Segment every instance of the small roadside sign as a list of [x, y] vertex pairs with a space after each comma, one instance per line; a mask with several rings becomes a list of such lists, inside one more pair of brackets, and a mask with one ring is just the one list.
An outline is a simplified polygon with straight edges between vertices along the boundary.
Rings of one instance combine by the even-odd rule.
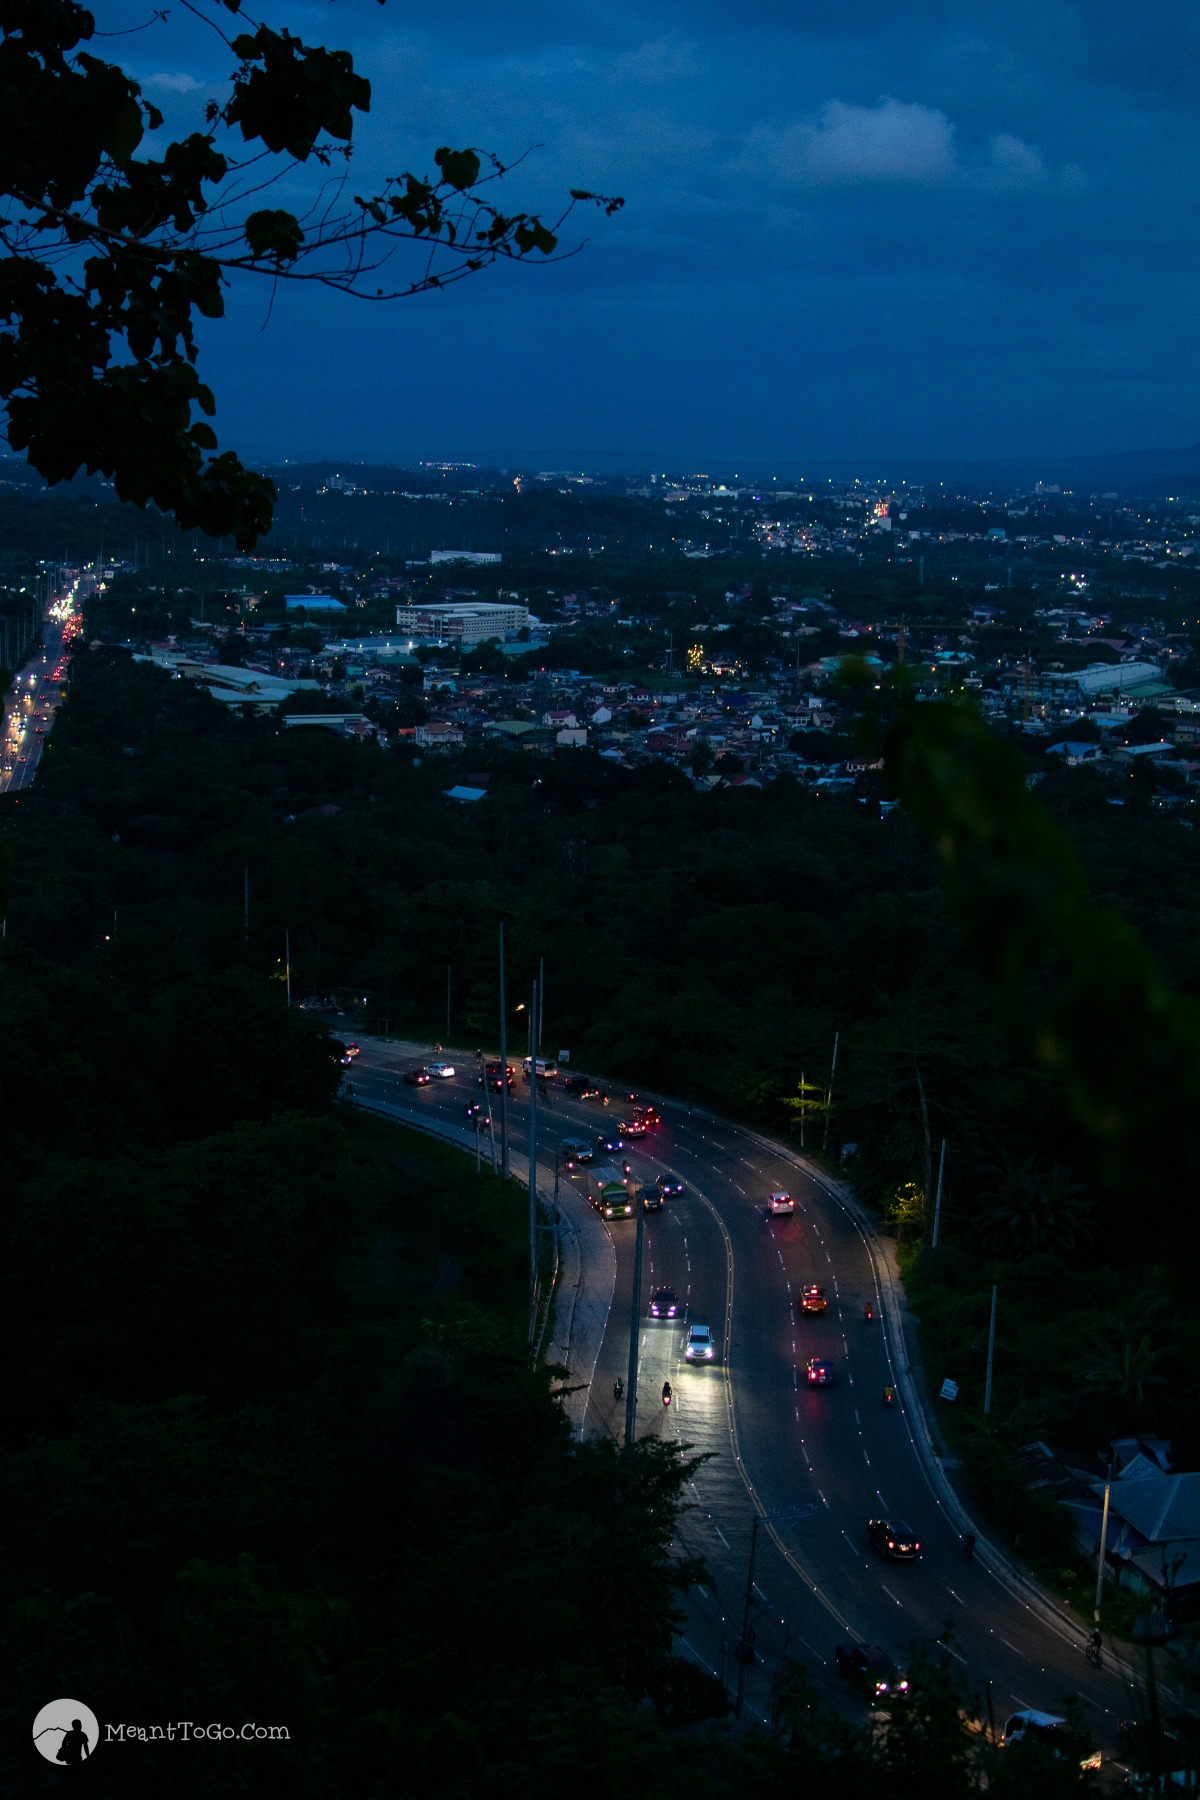
[[947, 1377], [943, 1382], [940, 1391], [940, 1396], [944, 1401], [955, 1401], [959, 1390], [957, 1382]]

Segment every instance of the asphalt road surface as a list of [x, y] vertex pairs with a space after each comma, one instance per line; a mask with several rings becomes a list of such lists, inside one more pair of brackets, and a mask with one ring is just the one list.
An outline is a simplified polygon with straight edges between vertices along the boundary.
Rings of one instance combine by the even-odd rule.
[[37, 771], [45, 741], [62, 692], [62, 682], [52, 678], [65, 654], [65, 640], [69, 627], [58, 619], [49, 619], [42, 626], [42, 648], [14, 680], [13, 690], [6, 698], [0, 723], [0, 794], [18, 791], [30, 785]]
[[[670, 1171], [682, 1179], [685, 1192], [645, 1218], [640, 1322], [638, 1435], [663, 1432], [711, 1457], [693, 1476], [679, 1547], [704, 1555], [716, 1584], [690, 1601], [683, 1643], [697, 1661], [735, 1683], [752, 1517], [761, 1512], [751, 1620], [756, 1658], [747, 1670], [745, 1710], [760, 1719], [769, 1709], [770, 1683], [787, 1655], [796, 1658], [818, 1684], [851, 1706], [834, 1671], [833, 1650], [838, 1641], [881, 1646], [903, 1667], [915, 1642], [940, 1639], [999, 1726], [1013, 1710], [1032, 1707], [1058, 1713], [1074, 1694], [1099, 1745], [1111, 1754], [1117, 1722], [1134, 1711], [1132, 1686], [1110, 1656], [1098, 1672], [1084, 1661], [1085, 1622], [1008, 1579], [984, 1548], [968, 1561], [960, 1530], [938, 1487], [908, 1405], [884, 1406], [883, 1387], [898, 1380], [897, 1320], [869, 1240], [834, 1190], [784, 1148], [680, 1104], [659, 1100], [663, 1125], [625, 1150], [635, 1180]], [[400, 1085], [400, 1073], [422, 1059], [378, 1041], [366, 1041], [352, 1072], [357, 1097], [395, 1106], [411, 1116], [462, 1124], [464, 1101], [480, 1097], [474, 1061], [458, 1063], [456, 1077], [420, 1090]], [[625, 1416], [612, 1384], [627, 1368], [634, 1234], [632, 1219], [610, 1226], [617, 1254], [616, 1292], [589, 1397], [584, 1429], [622, 1436]], [[551, 1083], [539, 1108], [539, 1186], [551, 1187], [557, 1139], [592, 1136], [620, 1118], [622, 1097], [611, 1090], [609, 1106], [567, 1099]], [[920, 1535], [921, 1557], [915, 1564], [880, 1560], [867, 1546], [866, 1525], [872, 1516], [906, 1523]], [[717, 1338], [718, 1360], [708, 1368], [685, 1365], [682, 1348], [687, 1319], [708, 1322]], [[510, 1144], [524, 1153], [528, 1126], [528, 1086], [519, 1079], [509, 1107]], [[660, 1323], [647, 1317], [650, 1290], [672, 1286], [684, 1304], [684, 1319]], [[799, 1291], [810, 1282], [825, 1286], [830, 1306], [823, 1317], [800, 1312]], [[770, 1219], [765, 1206], [773, 1188], [788, 1189], [798, 1201], [795, 1215]], [[812, 1356], [834, 1363], [835, 1385], [812, 1390], [805, 1369]], [[669, 1412], [658, 1397], [666, 1378], [675, 1392]], [[862, 1318], [868, 1300], [876, 1322]]]

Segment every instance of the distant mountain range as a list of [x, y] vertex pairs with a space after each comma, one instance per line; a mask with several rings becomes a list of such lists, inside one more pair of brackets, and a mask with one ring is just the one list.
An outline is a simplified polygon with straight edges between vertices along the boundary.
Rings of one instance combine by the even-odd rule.
[[972, 487], [1014, 489], [1042, 483], [1077, 490], [1164, 495], [1200, 493], [1200, 443], [1176, 448], [1123, 451], [1093, 455], [1053, 455], [990, 459], [885, 457], [788, 459], [773, 462], [757, 459], [709, 458], [653, 452], [604, 452], [581, 449], [489, 447], [451, 457], [420, 450], [365, 453], [303, 451], [247, 442], [237, 446], [245, 459], [260, 467], [280, 467], [290, 463], [311, 467], [415, 468], [424, 462], [457, 461], [488, 469], [528, 472], [555, 471], [612, 476], [681, 475], [702, 472], [718, 478], [760, 482], [774, 477], [783, 482], [822, 479], [932, 483], [950, 481]]

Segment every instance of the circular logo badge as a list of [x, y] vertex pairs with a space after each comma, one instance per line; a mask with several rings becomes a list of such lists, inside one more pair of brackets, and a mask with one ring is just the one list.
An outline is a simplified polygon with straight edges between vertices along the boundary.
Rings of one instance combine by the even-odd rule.
[[99, 1725], [95, 1714], [85, 1704], [72, 1699], [65, 1698], [55, 1700], [42, 1707], [33, 1722], [33, 1738], [36, 1749], [49, 1762], [65, 1766], [80, 1765], [90, 1757], [99, 1740]]

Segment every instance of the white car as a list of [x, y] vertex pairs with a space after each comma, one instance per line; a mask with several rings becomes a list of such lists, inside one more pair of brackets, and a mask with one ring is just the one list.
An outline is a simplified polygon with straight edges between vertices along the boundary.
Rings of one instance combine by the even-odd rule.
[[684, 1342], [684, 1357], [686, 1362], [712, 1362], [716, 1354], [711, 1328], [706, 1324], [695, 1323], [689, 1326]]
[[793, 1214], [795, 1209], [795, 1202], [793, 1197], [785, 1191], [780, 1190], [770, 1193], [768, 1205], [768, 1211], [771, 1216]]
[[424, 1065], [424, 1072], [433, 1077], [445, 1079], [455, 1077], [455, 1065], [444, 1062], [432, 1062]]

